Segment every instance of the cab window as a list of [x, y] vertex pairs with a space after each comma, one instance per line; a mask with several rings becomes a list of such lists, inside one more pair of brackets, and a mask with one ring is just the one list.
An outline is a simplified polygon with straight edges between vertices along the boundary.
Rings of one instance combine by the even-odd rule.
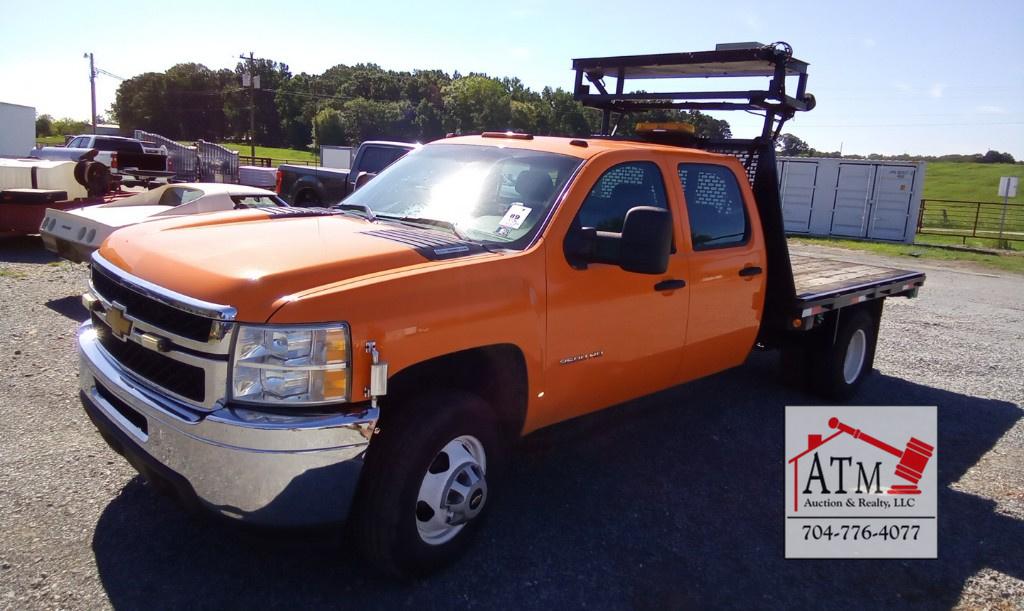
[[175, 188], [169, 188], [161, 196], [158, 205], [165, 206], [177, 206], [194, 200], [202, 196], [202, 191], [197, 189]]
[[235, 205], [235, 209], [252, 208], [258, 208], [284, 206], [279, 199], [273, 196], [257, 195], [248, 195], [246, 196], [234, 196], [231, 198]]
[[728, 167], [706, 164], [695, 164], [683, 163], [678, 166], [679, 178], [683, 188], [694, 250], [703, 250], [740, 245], [746, 243], [749, 236], [749, 225], [741, 192], [734, 173]]
[[592, 227], [600, 231], [621, 232], [626, 214], [631, 208], [639, 206], [651, 206], [667, 209], [667, 202], [662, 175], [656, 164], [648, 161], [637, 161], [617, 165], [607, 170], [595, 184], [584, 201], [576, 218], [578, 227]]

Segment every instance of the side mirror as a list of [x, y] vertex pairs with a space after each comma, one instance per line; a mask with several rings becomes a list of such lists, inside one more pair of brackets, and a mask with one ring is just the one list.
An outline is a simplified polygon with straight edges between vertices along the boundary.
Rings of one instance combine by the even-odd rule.
[[642, 206], [630, 209], [626, 215], [621, 236], [620, 256], [619, 265], [626, 271], [653, 275], [666, 273], [672, 246], [672, 231], [671, 218], [667, 210], [654, 207]]
[[585, 270], [588, 263], [602, 263], [620, 266], [625, 271], [654, 275], [662, 274], [667, 270], [672, 242], [671, 218], [667, 210], [646, 206], [640, 206], [629, 209], [624, 220], [622, 233], [599, 231], [592, 227], [583, 227], [569, 233], [564, 246], [567, 259], [572, 267]]

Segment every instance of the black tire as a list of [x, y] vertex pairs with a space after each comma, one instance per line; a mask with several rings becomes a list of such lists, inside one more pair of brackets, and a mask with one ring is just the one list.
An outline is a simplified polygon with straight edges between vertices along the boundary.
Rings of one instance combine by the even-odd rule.
[[421, 519], [421, 508], [417, 499], [423, 479], [445, 445], [461, 436], [471, 436], [480, 441], [486, 455], [485, 481], [489, 486], [504, 454], [497, 424], [487, 404], [475, 394], [459, 391], [442, 391], [427, 394], [398, 407], [389, 420], [382, 420], [380, 432], [375, 435], [369, 447], [350, 528], [366, 558], [377, 568], [386, 573], [403, 577], [430, 573], [446, 565], [463, 553], [484, 518], [491, 493], [488, 488], [479, 514], [464, 525], [452, 540], [434, 545], [427, 543], [421, 536], [417, 521]]
[[[852, 396], [872, 371], [877, 335], [877, 325], [874, 317], [868, 310], [860, 309], [844, 314], [840, 311], [840, 318], [833, 343], [831, 334], [822, 335], [819, 349], [812, 360], [813, 370], [812, 378], [814, 391], [830, 399], [841, 401]], [[852, 350], [853, 363], [859, 361], [860, 366], [853, 372], [845, 370], [847, 353]], [[864, 342], [860, 351], [850, 347], [861, 332], [857, 343]], [[862, 353], [862, 359], [855, 358], [858, 352]]]
[[317, 207], [323, 204], [316, 192], [308, 189], [307, 189], [300, 192], [297, 197], [295, 205], [303, 207]]

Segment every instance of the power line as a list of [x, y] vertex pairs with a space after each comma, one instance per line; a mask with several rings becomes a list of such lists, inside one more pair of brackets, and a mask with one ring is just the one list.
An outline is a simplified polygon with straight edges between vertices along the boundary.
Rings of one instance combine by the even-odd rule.
[[1005, 126], [1024, 125], [1024, 122], [996, 122], [986, 123], [964, 122], [934, 123], [893, 123], [883, 124], [877, 123], [855, 124], [823, 124], [801, 123], [795, 122], [791, 124], [796, 127], [898, 127], [921, 127], [944, 126]]

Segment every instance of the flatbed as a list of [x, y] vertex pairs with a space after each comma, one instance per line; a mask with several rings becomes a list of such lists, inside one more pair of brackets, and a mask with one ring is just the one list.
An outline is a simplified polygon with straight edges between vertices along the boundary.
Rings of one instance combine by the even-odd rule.
[[790, 258], [795, 290], [795, 317], [803, 318], [845, 306], [890, 296], [916, 296], [916, 290], [924, 284], [925, 274], [921, 272], [876, 266], [804, 255], [790, 254]]

